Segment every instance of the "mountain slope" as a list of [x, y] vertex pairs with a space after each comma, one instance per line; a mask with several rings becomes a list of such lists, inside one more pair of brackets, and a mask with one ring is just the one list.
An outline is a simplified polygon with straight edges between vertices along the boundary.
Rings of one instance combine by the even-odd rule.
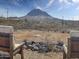
[[58, 19], [51, 16], [46, 12], [39, 9], [34, 9], [32, 10], [26, 15], [21, 18], [22, 19], [27, 19], [29, 21], [34, 21], [47, 22], [56, 21], [57, 20], [58, 22]]

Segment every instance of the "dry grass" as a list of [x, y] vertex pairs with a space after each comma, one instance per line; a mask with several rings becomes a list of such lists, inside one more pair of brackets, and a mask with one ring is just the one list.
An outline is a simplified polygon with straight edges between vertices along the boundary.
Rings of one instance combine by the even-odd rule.
[[[49, 42], [61, 40], [62, 41], [66, 44], [67, 44], [67, 39], [69, 36], [69, 34], [65, 33], [61, 33], [50, 31], [49, 32], [45, 31], [29, 30], [19, 30], [14, 33], [16, 41], [19, 42], [24, 41], [22, 40], [27, 40], [38, 41], [42, 41], [47, 42], [48, 41]], [[47, 54], [43, 53], [45, 54], [36, 53], [38, 52], [33, 52], [28, 50], [24, 50], [24, 55], [25, 59], [53, 59], [51, 58], [56, 59], [62, 59], [63, 55], [62, 57], [62, 53], [59, 53], [51, 52]], [[15, 59], [20, 59], [18, 55], [17, 55]]]
[[69, 34], [65, 33], [54, 32], [52, 31], [46, 32], [48, 31], [44, 31], [30, 30], [18, 30], [18, 31], [14, 33], [15, 37], [15, 39], [20, 40], [28, 40], [41, 41], [50, 41], [50, 42], [54, 40], [56, 41], [59, 40], [64, 41], [62, 42], [67, 43], [67, 39], [69, 36]]

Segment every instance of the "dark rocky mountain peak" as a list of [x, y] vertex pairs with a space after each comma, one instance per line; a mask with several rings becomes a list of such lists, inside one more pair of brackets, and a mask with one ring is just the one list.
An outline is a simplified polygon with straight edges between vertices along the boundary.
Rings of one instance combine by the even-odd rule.
[[39, 9], [34, 9], [28, 13], [27, 16], [48, 16], [49, 18], [50, 15], [44, 11], [43, 11]]

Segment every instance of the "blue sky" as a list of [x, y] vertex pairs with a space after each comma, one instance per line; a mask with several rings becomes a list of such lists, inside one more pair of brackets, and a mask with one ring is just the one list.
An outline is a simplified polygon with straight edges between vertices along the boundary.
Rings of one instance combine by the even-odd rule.
[[67, 19], [73, 20], [71, 19], [78, 20], [79, 20], [79, 0], [0, 0], [0, 16], [5, 16], [6, 18], [7, 14], [7, 8], [8, 10], [8, 16], [9, 16], [13, 17], [18, 16], [18, 17], [26, 15], [27, 13], [33, 9], [38, 8], [36, 9], [40, 9], [47, 12], [49, 14], [54, 17], [60, 18], [64, 17], [62, 18]]

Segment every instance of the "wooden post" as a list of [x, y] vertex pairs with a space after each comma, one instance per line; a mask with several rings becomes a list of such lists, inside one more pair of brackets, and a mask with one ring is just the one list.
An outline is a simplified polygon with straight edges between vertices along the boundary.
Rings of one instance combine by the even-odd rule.
[[23, 47], [21, 47], [21, 52], [20, 50], [21, 55], [21, 59], [24, 59], [23, 51]]
[[10, 37], [10, 59], [13, 59], [13, 32]]
[[66, 54], [64, 50], [63, 53], [63, 59], [66, 59]]
[[71, 49], [71, 41], [69, 37], [68, 39], [68, 50], [67, 55], [67, 59], [70, 59]]

